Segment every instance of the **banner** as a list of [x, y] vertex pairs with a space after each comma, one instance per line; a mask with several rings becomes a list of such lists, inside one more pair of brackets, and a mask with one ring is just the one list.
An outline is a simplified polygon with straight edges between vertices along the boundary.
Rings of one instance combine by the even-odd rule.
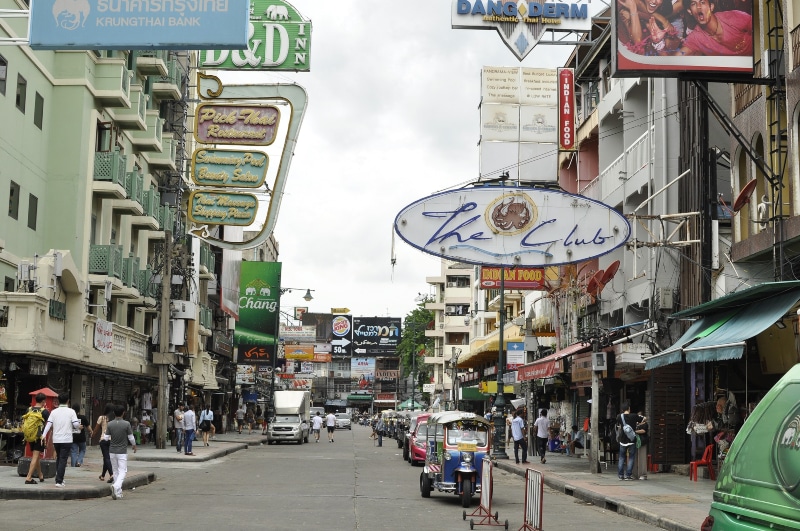
[[351, 391], [359, 391], [372, 393], [374, 388], [375, 370], [375, 358], [351, 358]]
[[[277, 338], [278, 313], [280, 306], [280, 294], [281, 262], [252, 262], [246, 261], [241, 263], [239, 295], [239, 319], [234, 332], [234, 344], [249, 350], [255, 347], [262, 347], [257, 359], [262, 360], [271, 360], [275, 353]], [[242, 356], [241, 349], [237, 359]]]
[[113, 346], [113, 323], [104, 320], [98, 319], [95, 324], [94, 347], [101, 352], [108, 353], [112, 352]]
[[236, 384], [239, 385], [245, 384], [246, 385], [251, 385], [255, 384], [255, 377], [256, 371], [254, 365], [237, 364], [236, 369]]

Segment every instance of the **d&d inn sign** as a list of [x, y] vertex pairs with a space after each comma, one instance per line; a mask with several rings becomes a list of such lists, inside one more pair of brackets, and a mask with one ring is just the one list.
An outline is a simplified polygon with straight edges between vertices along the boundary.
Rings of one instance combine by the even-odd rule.
[[430, 254], [455, 261], [484, 265], [552, 266], [583, 261], [609, 253], [626, 242], [631, 234], [630, 224], [624, 216], [609, 206], [585, 197], [552, 190], [518, 187], [484, 186], [448, 191], [421, 199], [403, 209], [396, 217], [394, 227], [397, 234], [410, 245]]

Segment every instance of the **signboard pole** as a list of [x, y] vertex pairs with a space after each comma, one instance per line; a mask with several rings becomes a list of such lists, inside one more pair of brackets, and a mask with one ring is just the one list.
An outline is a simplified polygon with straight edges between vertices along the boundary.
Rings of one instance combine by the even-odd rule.
[[164, 267], [162, 273], [162, 288], [161, 299], [159, 337], [158, 382], [158, 401], [157, 408], [158, 420], [156, 434], [156, 449], [166, 449], [166, 443], [169, 393], [168, 371], [170, 360], [169, 351], [170, 329], [170, 294], [172, 274], [171, 270], [172, 262], [172, 234], [170, 230], [165, 230], [164, 261]]
[[492, 457], [496, 459], [508, 459], [509, 457], [506, 452], [505, 447], [505, 406], [503, 373], [504, 363], [504, 342], [505, 314], [505, 303], [504, 299], [505, 283], [505, 267], [501, 265], [500, 272], [500, 296], [498, 360], [497, 373], [497, 392], [494, 404], [495, 408], [495, 412], [493, 418], [495, 426], [495, 439], [493, 445]]
[[[599, 435], [599, 384], [600, 372], [596, 371], [592, 371], [592, 392], [591, 415], [591, 423], [590, 427], [591, 441], [590, 451], [589, 455], [590, 459], [590, 473], [595, 474], [601, 473], [599, 456], [601, 442]], [[592, 356], [594, 357], [599, 350], [599, 341], [595, 338], [592, 342]]]

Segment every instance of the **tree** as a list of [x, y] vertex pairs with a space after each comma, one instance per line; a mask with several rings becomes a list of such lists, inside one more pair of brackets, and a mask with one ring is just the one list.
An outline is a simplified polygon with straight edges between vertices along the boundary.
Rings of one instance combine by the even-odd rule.
[[413, 354], [417, 353], [416, 368], [417, 373], [415, 384], [418, 390], [421, 382], [428, 382], [430, 378], [430, 368], [423, 362], [424, 352], [432, 353], [433, 345], [433, 339], [425, 336], [425, 331], [433, 328], [434, 320], [434, 313], [424, 308], [425, 304], [429, 302], [427, 298], [417, 303], [418, 307], [413, 310], [404, 318], [401, 339], [397, 349], [401, 361], [402, 373], [404, 377], [410, 375], [413, 369]]

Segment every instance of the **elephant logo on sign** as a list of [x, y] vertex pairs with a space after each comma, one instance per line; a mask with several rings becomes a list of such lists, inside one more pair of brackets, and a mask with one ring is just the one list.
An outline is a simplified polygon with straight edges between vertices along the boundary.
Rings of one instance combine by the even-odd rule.
[[267, 9], [265, 13], [269, 19], [274, 21], [279, 20], [289, 20], [289, 16], [288, 11], [286, 6], [276, 5], [270, 5]]
[[793, 444], [796, 432], [796, 427], [790, 427], [784, 432], [781, 444], [787, 445], [791, 445]]
[[91, 9], [88, 0], [55, 0], [52, 11], [55, 20], [58, 27], [68, 30], [74, 30], [84, 25], [90, 13]]
[[268, 296], [271, 294], [271, 290], [270, 289], [266, 287], [261, 287], [259, 295], [262, 296]]
[[256, 289], [253, 287], [247, 287], [245, 291], [245, 295], [251, 295], [255, 296], [256, 294]]

